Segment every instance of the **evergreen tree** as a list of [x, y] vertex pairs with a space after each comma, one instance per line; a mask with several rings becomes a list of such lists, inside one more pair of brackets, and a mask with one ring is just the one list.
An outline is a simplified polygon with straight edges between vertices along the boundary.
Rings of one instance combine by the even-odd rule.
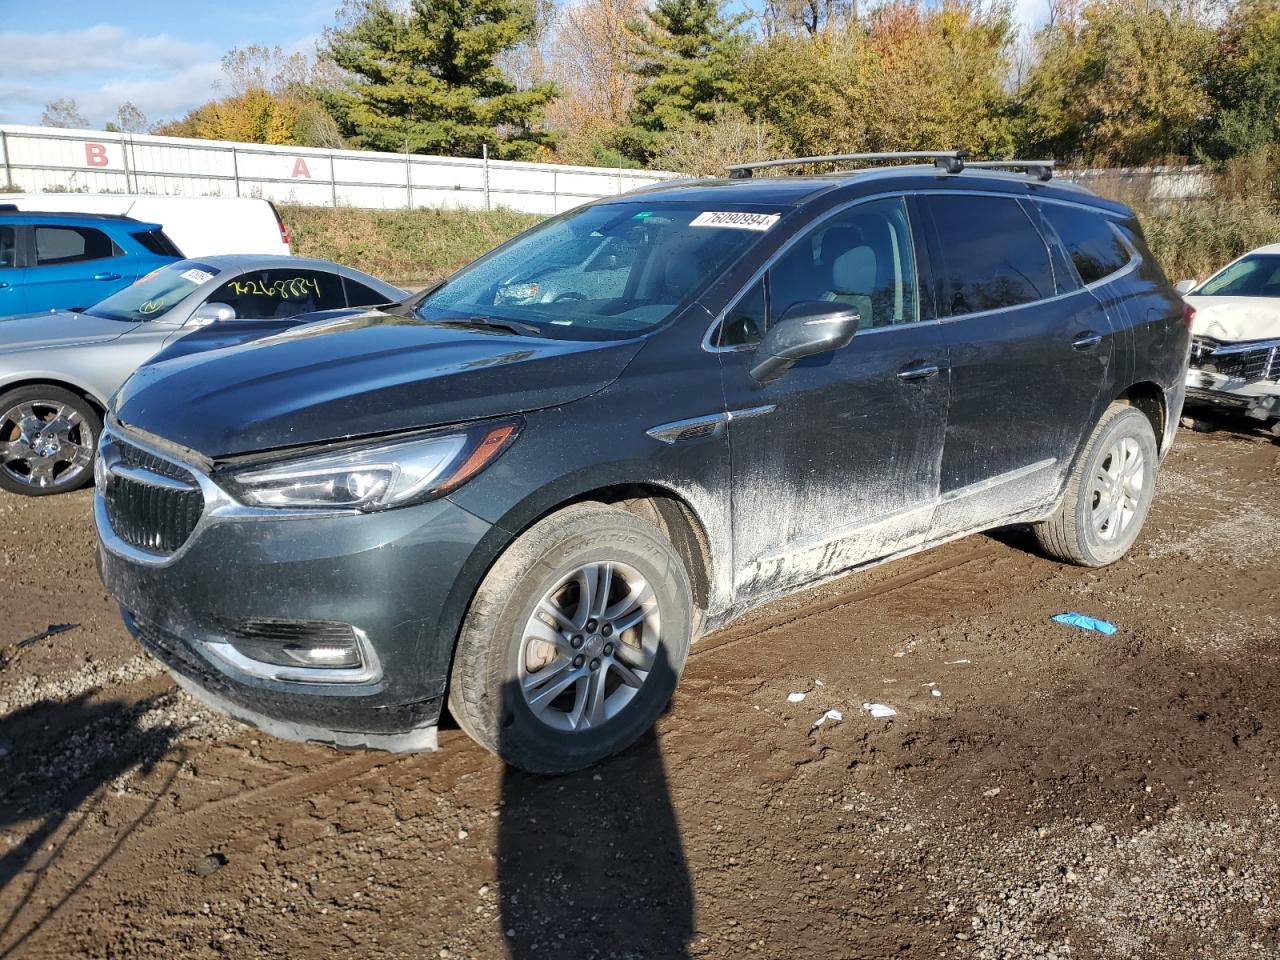
[[647, 14], [647, 22], [635, 27], [639, 44], [637, 74], [640, 80], [631, 117], [636, 131], [634, 149], [649, 155], [658, 144], [664, 131], [676, 129], [691, 118], [708, 123], [716, 119], [717, 109], [736, 102], [740, 92], [739, 68], [749, 40], [741, 28], [744, 17], [726, 19], [720, 12], [720, 0], [659, 0]]
[[329, 103], [348, 139], [356, 145], [379, 150], [478, 156], [486, 142], [495, 158], [531, 159], [552, 138], [539, 128], [544, 106], [556, 96], [553, 84], [536, 83], [523, 91], [514, 86], [495, 61], [532, 35], [532, 5], [521, 0], [413, 0], [406, 12], [394, 9], [384, 0], [363, 0], [349, 23], [331, 32], [327, 55], [352, 78], [344, 90], [332, 95]]

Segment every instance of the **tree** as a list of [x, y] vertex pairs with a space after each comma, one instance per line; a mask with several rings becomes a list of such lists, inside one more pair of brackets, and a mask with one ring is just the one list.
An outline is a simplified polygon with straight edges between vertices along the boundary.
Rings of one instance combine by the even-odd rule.
[[1243, 0], [1220, 30], [1217, 48], [1209, 74], [1208, 94], [1214, 104], [1214, 117], [1206, 148], [1209, 156], [1220, 159], [1257, 152], [1268, 146], [1280, 143], [1280, 6], [1273, 0]]
[[683, 118], [666, 133], [652, 158], [652, 164], [658, 168], [675, 171], [695, 176], [724, 176], [726, 167], [732, 164], [775, 158], [783, 152], [780, 138], [772, 126], [764, 122], [750, 120], [738, 105], [720, 104], [711, 121], [699, 120], [690, 115]]
[[720, 0], [659, 0], [647, 13], [647, 23], [636, 24], [639, 61], [635, 71], [640, 80], [631, 119], [639, 132], [638, 147], [649, 154], [659, 145], [662, 132], [675, 128], [687, 118], [704, 121], [712, 121], [719, 106], [736, 102], [740, 92], [740, 63], [749, 41], [741, 26], [745, 17], [724, 18], [720, 11]]
[[79, 111], [76, 100], [72, 98], [60, 98], [48, 102], [45, 107], [41, 119], [41, 125], [47, 127], [81, 129], [88, 128], [90, 124]]
[[1013, 149], [1004, 87], [1012, 36], [1007, 10], [954, 1], [938, 6], [922, 0], [895, 0], [864, 18], [810, 37], [791, 33], [776, 35], [752, 51], [744, 71], [744, 104], [749, 115], [773, 122], [795, 155], [922, 149], [968, 148], [980, 156], [1005, 156]]
[[105, 128], [107, 132], [127, 133], [131, 134], [147, 132], [147, 121], [145, 115], [132, 101], [127, 101], [118, 109], [116, 121], [108, 121]]
[[333, 119], [324, 108], [321, 97], [325, 88], [336, 83], [328, 68], [301, 53], [285, 54], [281, 47], [252, 46], [230, 50], [222, 59], [222, 76], [216, 85], [228, 95], [202, 105], [180, 120], [156, 127], [156, 132], [165, 135], [242, 142], [323, 147], [342, 147], [344, 143]]
[[564, 95], [557, 102], [557, 107], [568, 105], [581, 115], [569, 118], [577, 124], [588, 118], [615, 125], [626, 123], [633, 107], [639, 62], [636, 37], [630, 26], [644, 15], [645, 0], [585, 0], [564, 10], [552, 44], [556, 79]]
[[1038, 59], [1020, 96], [1019, 137], [1026, 152], [1099, 163], [1140, 164], [1191, 153], [1211, 106], [1202, 83], [1214, 48], [1215, 34], [1196, 10], [1177, 0], [1097, 0], [1083, 7], [1078, 18], [1060, 17], [1038, 36]]
[[351, 79], [330, 101], [344, 132], [358, 145], [374, 149], [479, 156], [485, 143], [496, 157], [528, 159], [552, 142], [550, 135], [539, 127], [544, 107], [556, 95], [554, 85], [543, 81], [519, 90], [496, 64], [498, 57], [532, 36], [532, 7], [517, 0], [412, 0], [407, 11], [394, 8], [385, 0], [359, 0], [343, 25], [329, 33], [327, 54]]

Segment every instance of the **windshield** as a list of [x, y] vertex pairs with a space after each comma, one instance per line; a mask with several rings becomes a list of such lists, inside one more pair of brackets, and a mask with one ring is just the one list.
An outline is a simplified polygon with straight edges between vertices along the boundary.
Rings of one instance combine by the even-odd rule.
[[1248, 256], [1229, 266], [1205, 283], [1195, 295], [1210, 296], [1233, 296], [1280, 297], [1280, 254]]
[[140, 322], [158, 319], [203, 283], [220, 273], [218, 267], [189, 260], [166, 265], [83, 311], [97, 317], [129, 322]]
[[417, 317], [434, 321], [490, 319], [529, 326], [540, 335], [572, 339], [615, 339], [638, 335], [662, 323], [768, 230], [779, 217], [779, 210], [733, 204], [711, 210], [685, 203], [605, 203], [555, 218], [459, 272], [418, 302]]

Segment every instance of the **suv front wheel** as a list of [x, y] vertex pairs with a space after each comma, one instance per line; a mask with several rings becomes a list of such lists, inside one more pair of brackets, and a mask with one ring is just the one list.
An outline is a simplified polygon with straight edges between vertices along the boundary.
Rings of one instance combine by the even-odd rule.
[[1054, 516], [1033, 528], [1041, 548], [1058, 560], [1084, 566], [1101, 567], [1120, 559], [1136, 541], [1154, 497], [1158, 460], [1157, 442], [1151, 423], [1139, 409], [1117, 402], [1106, 410], [1090, 437], [1068, 481], [1065, 497]]
[[449, 708], [466, 733], [512, 765], [534, 773], [564, 773], [584, 767], [628, 747], [651, 727], [668, 703], [686, 659], [695, 617], [689, 576], [678, 553], [656, 525], [626, 510], [599, 504], [578, 504], [551, 515], [522, 534], [495, 563], [474, 597], [461, 632], [450, 679]]

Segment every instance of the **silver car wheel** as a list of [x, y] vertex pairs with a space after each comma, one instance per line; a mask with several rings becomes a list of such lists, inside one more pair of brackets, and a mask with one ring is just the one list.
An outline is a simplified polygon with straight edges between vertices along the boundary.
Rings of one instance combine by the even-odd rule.
[[526, 623], [519, 651], [519, 684], [527, 705], [538, 720], [556, 730], [573, 733], [601, 727], [623, 710], [640, 691], [654, 667], [660, 642], [661, 616], [654, 589], [635, 568], [620, 562], [597, 562], [582, 566], [559, 580], [539, 601]]
[[74, 408], [56, 401], [35, 399], [19, 403], [0, 414], [0, 467], [9, 478], [26, 486], [44, 488], [67, 484], [79, 478], [92, 467], [95, 439], [91, 428]]
[[1126, 437], [1116, 441], [1099, 461], [1090, 485], [1091, 518], [1094, 535], [1102, 542], [1114, 541], [1123, 534], [1141, 508], [1144, 495], [1144, 461], [1142, 449], [1136, 440]]

